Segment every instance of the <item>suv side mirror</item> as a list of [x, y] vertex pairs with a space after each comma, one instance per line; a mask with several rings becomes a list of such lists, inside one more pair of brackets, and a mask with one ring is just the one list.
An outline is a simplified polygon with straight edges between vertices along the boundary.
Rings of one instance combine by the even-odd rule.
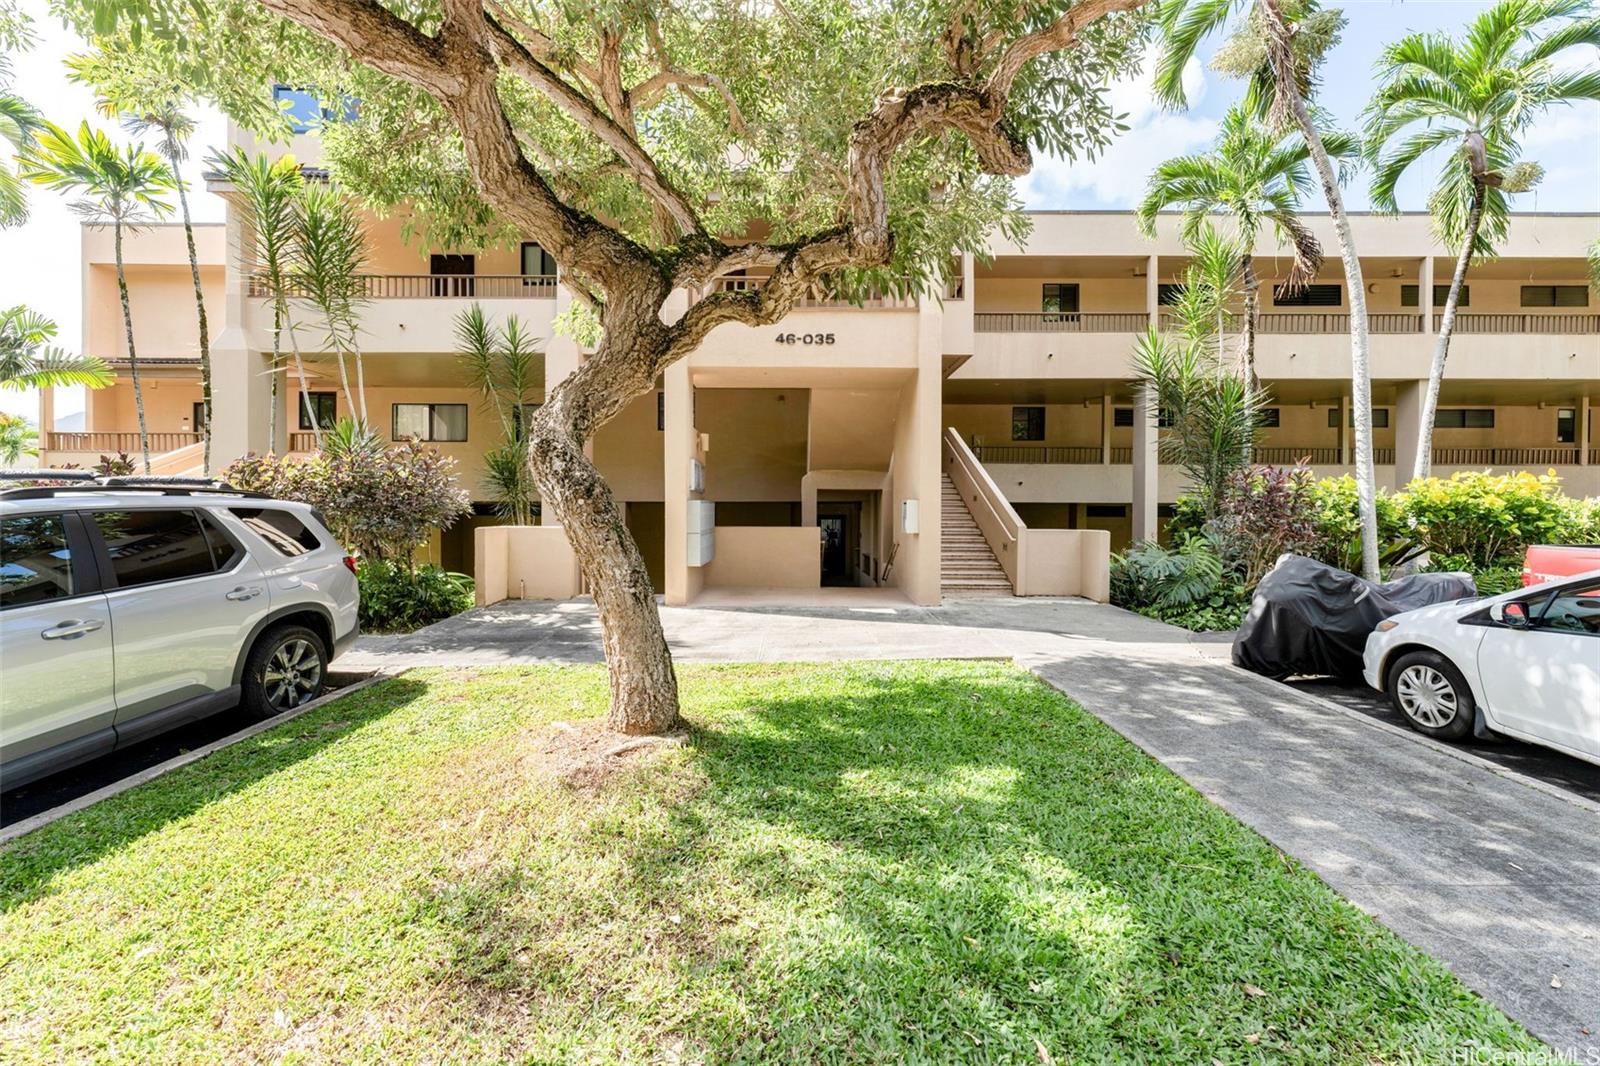
[[1530, 623], [1525, 604], [1519, 601], [1511, 601], [1493, 605], [1490, 610], [1491, 619], [1512, 629], [1529, 629]]

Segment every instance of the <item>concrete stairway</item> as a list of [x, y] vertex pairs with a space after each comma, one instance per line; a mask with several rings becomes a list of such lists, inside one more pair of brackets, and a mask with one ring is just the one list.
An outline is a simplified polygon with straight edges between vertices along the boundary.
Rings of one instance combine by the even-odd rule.
[[941, 515], [942, 533], [941, 574], [943, 596], [1003, 596], [1012, 594], [1012, 586], [989, 545], [949, 476], [944, 475], [942, 487]]

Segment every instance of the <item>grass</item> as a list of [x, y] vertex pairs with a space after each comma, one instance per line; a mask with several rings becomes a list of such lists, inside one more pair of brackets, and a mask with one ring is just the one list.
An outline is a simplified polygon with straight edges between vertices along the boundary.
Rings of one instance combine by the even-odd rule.
[[600, 784], [578, 789], [541, 769], [552, 721], [601, 714], [606, 685], [598, 667], [415, 673], [365, 690], [40, 831], [0, 853], [0, 1060], [12, 1066], [49, 1062], [729, 1062], [1441, 1062], [1463, 1045], [1538, 1048], [1523, 1030], [1069, 701], [1017, 670], [988, 662], [682, 668], [692, 742], [637, 759]]

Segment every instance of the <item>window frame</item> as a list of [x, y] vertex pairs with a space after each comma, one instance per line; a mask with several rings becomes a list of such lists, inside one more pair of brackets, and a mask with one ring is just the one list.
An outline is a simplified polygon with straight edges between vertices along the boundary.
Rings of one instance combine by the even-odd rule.
[[42, 606], [73, 602], [102, 592], [100, 556], [95, 541], [88, 532], [77, 510], [39, 510], [4, 516], [1, 520], [57, 516], [61, 517], [69, 558], [69, 595], [29, 603], [5, 604], [0, 601], [0, 613]]
[[1529, 624], [1526, 631], [1530, 633], [1546, 632], [1562, 635], [1581, 636], [1593, 639], [1600, 639], [1600, 630], [1560, 628], [1547, 624], [1546, 618], [1554, 608], [1556, 602], [1566, 596], [1577, 596], [1588, 590], [1594, 590], [1600, 594], [1600, 584], [1587, 580], [1575, 580], [1549, 590], [1542, 605], [1536, 614], [1529, 612]]
[[[1589, 286], [1581, 284], [1558, 283], [1554, 284], [1524, 284], [1519, 287], [1519, 306], [1524, 309], [1544, 309], [1557, 310], [1563, 308], [1586, 308], [1590, 306], [1589, 293]], [[1537, 293], [1548, 289], [1551, 303], [1529, 303], [1530, 293]], [[1582, 301], [1578, 303], [1560, 303], [1560, 295], [1563, 291], [1580, 293]]]
[[[557, 277], [559, 272], [557, 264], [550, 252], [536, 241], [520, 241], [519, 246], [519, 271], [525, 279], [532, 278]], [[528, 251], [531, 247], [539, 249], [541, 257], [541, 266], [547, 262], [551, 269], [547, 272], [531, 274], [526, 270]]]
[[[321, 390], [319, 391], [308, 391], [304, 394], [318, 410], [318, 429], [328, 429], [337, 423], [337, 392], [333, 390]], [[311, 432], [313, 428], [308, 421], [305, 400], [299, 400], [296, 404], [298, 432]], [[333, 418], [323, 422], [320, 407], [325, 396], [333, 409]]]
[[[1556, 408], [1555, 443], [1576, 445], [1578, 440], [1579, 418], [1579, 412], [1577, 408]], [[1563, 421], [1568, 423], [1566, 431], [1568, 436], [1563, 436]]]
[[[1077, 282], [1041, 282], [1041, 294], [1040, 313], [1047, 316], [1054, 315], [1081, 315], [1081, 284]], [[1058, 306], [1062, 301], [1062, 296], [1069, 290], [1071, 291], [1073, 308], [1069, 310], [1058, 309], [1052, 310], [1046, 306], [1048, 294], [1051, 289], [1055, 288]]]
[[[1318, 283], [1314, 282], [1304, 286], [1294, 295], [1286, 297], [1283, 292], [1285, 286], [1281, 284], [1272, 286], [1272, 299], [1274, 307], [1316, 308], [1338, 310], [1344, 307], [1344, 286], [1340, 283]], [[1330, 289], [1336, 297], [1332, 302], [1313, 302], [1311, 298], [1314, 292], [1326, 293]]]
[[[1011, 442], [1016, 443], [1042, 443], [1046, 438], [1046, 412], [1045, 405], [1013, 405], [1011, 419]], [[1024, 419], [1026, 423], [1025, 429], [1028, 433], [1034, 431], [1032, 412], [1037, 412], [1037, 436], [1018, 436], [1018, 412], [1028, 412]]]
[[412, 439], [410, 435], [402, 436], [397, 433], [398, 408], [403, 407], [428, 407], [428, 419], [431, 435], [434, 415], [432, 410], [439, 407], [458, 407], [468, 412], [463, 421], [463, 437], [458, 439], [452, 438], [437, 438], [432, 436], [417, 438], [423, 443], [467, 443], [470, 437], [470, 412], [468, 403], [444, 402], [391, 402], [391, 441], [398, 442]]
[[[1496, 428], [1496, 408], [1440, 407], [1435, 414], [1434, 429], [1477, 430], [1491, 430]], [[1487, 424], [1473, 425], [1469, 423], [1468, 415], [1472, 413], [1485, 413], [1489, 415]], [[1441, 423], [1440, 419], [1447, 415], [1461, 414], [1461, 425], [1450, 425]]]
[[[1338, 417], [1341, 410], [1346, 412], [1346, 428], [1354, 428], [1354, 408], [1328, 407], [1328, 428], [1338, 429]], [[1372, 429], [1388, 429], [1390, 424], [1390, 412], [1388, 407], [1372, 407], [1373, 418]]]
[[[93, 543], [101, 590], [107, 592], [123, 589], [145, 589], [234, 574], [241, 570], [250, 557], [250, 552], [224, 529], [223, 534], [233, 545], [237, 553], [232, 566], [225, 570], [217, 568], [217, 558], [203, 508], [172, 506], [138, 507], [113, 504], [106, 507], [80, 512], [80, 521]], [[109, 544], [94, 517], [103, 513], [187, 512], [193, 515], [206, 544], [212, 567], [208, 573], [188, 575], [129, 585], [122, 585], [110, 553]], [[209, 524], [220, 529], [224, 525], [212, 516]]]
[[[1419, 308], [1420, 298], [1420, 284], [1402, 284], [1401, 289], [1400, 304], [1402, 308]], [[1447, 301], [1450, 287], [1448, 283], [1443, 285], [1433, 284], [1432, 309], [1442, 309]], [[1458, 308], [1470, 307], [1470, 284], [1464, 283], [1461, 288], [1457, 304]], [[1410, 302], [1407, 302], [1408, 291], [1410, 296]]]
[[1262, 407], [1261, 415], [1260, 428], [1270, 428], [1274, 429], [1281, 428], [1281, 407]]

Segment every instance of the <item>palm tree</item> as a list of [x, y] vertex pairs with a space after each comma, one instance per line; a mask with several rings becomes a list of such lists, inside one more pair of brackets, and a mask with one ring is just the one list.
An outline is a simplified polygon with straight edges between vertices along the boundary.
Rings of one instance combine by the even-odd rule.
[[[188, 156], [187, 141], [194, 132], [195, 122], [183, 111], [179, 99], [168, 98], [154, 105], [123, 113], [123, 127], [136, 134], [157, 133], [162, 154], [168, 163], [176, 190], [185, 237], [197, 314], [202, 402], [202, 417], [203, 471], [209, 475], [211, 469], [212, 419], [212, 373], [208, 321], [185, 182], [181, 176], [181, 166]], [[102, 101], [102, 110], [117, 111], [116, 105]]]
[[240, 257], [253, 263], [257, 279], [273, 305], [273, 317], [268, 434], [268, 452], [278, 452], [277, 415], [280, 406], [277, 371], [282, 359], [281, 338], [286, 327], [289, 331], [299, 377], [302, 403], [320, 449], [320, 430], [307, 390], [303, 364], [293, 328], [289, 299], [295, 234], [295, 204], [303, 183], [298, 164], [290, 154], [271, 162], [264, 156], [250, 157], [241, 146], [234, 146], [228, 153], [214, 153], [207, 162], [234, 186], [240, 221], [253, 247], [239, 250]]
[[144, 471], [150, 472], [149, 442], [123, 254], [124, 232], [139, 228], [170, 213], [171, 207], [161, 196], [173, 188], [174, 180], [161, 158], [137, 144], [118, 149], [102, 131], [92, 130], [85, 120], [75, 136], [48, 122], [33, 147], [22, 158], [22, 176], [57, 191], [82, 194], [71, 206], [91, 226], [113, 228], [116, 271], [134, 393]]
[[10, 466], [15, 464], [24, 456], [38, 456], [38, 432], [27, 419], [22, 416], [0, 412], [0, 463]]
[[535, 343], [515, 315], [509, 315], [499, 329], [488, 318], [476, 302], [456, 317], [457, 353], [471, 383], [501, 426], [503, 442], [483, 454], [487, 481], [494, 494], [500, 516], [518, 525], [530, 525], [537, 494], [527, 456], [527, 419], [537, 387], [537, 353]]
[[21, 391], [59, 387], [80, 386], [93, 389], [113, 384], [114, 375], [110, 367], [98, 357], [71, 354], [50, 343], [57, 333], [57, 326], [52, 320], [19, 304], [7, 309], [0, 309], [0, 387]]
[[[323, 317], [326, 349], [334, 353], [348, 407], [364, 423], [367, 419], [364, 386], [364, 370], [357, 336], [359, 307], [363, 302], [362, 277], [366, 264], [366, 241], [353, 203], [335, 188], [317, 183], [303, 186], [295, 204], [295, 235], [293, 275], [295, 290], [307, 298]], [[352, 393], [346, 370], [345, 353], [352, 354], [356, 375], [356, 390]]]
[[[11, 91], [12, 70], [9, 57], [0, 54], [0, 138], [10, 145], [13, 152], [20, 154], [32, 147], [36, 133], [44, 127], [44, 121], [38, 112], [25, 100]], [[22, 183], [17, 173], [8, 166], [0, 166], [0, 229], [22, 224], [27, 219], [27, 205]]]
[[[1142, 231], [1153, 237], [1157, 213], [1177, 206], [1183, 210], [1182, 235], [1187, 242], [1193, 239], [1208, 218], [1220, 214], [1230, 216], [1239, 239], [1244, 306], [1242, 352], [1246, 382], [1254, 389], [1258, 384], [1255, 368], [1255, 335], [1260, 280], [1254, 268], [1252, 251], [1263, 228], [1269, 226], [1292, 250], [1292, 264], [1282, 288], [1293, 293], [1315, 278], [1323, 260], [1320, 243], [1298, 217], [1299, 202], [1310, 181], [1308, 166], [1309, 151], [1302, 135], [1274, 133], [1244, 107], [1234, 106], [1223, 118], [1221, 130], [1211, 153], [1175, 157], [1158, 166], [1136, 214]], [[1342, 158], [1354, 155], [1358, 148], [1356, 138], [1333, 132], [1323, 138], [1329, 154]]]
[[[1600, 46], [1600, 23], [1586, 0], [1503, 0], [1475, 17], [1460, 41], [1445, 33], [1412, 34], [1384, 48], [1377, 65], [1379, 88], [1367, 110], [1367, 152], [1374, 166], [1372, 201], [1381, 210], [1398, 211], [1394, 189], [1404, 173], [1439, 149], [1447, 153], [1427, 205], [1437, 237], [1458, 255], [1439, 325], [1420, 424], [1413, 478], [1425, 478], [1431, 473], [1431, 445], [1439, 395], [1461, 291], [1473, 257], [1492, 255], [1508, 229], [1508, 195], [1528, 190], [1543, 174], [1537, 163], [1521, 159], [1520, 136], [1550, 105], [1600, 99], [1600, 70], [1561, 71], [1553, 60], [1566, 49], [1583, 45]], [[1432, 293], [1419, 293], [1419, 309], [1431, 314]]]
[[1345, 19], [1338, 11], [1318, 11], [1313, 0], [1166, 0], [1157, 17], [1160, 42], [1155, 72], [1155, 95], [1170, 106], [1184, 106], [1183, 71], [1202, 40], [1224, 27], [1237, 8], [1247, 8], [1247, 15], [1213, 58], [1214, 69], [1249, 80], [1245, 104], [1276, 128], [1297, 126], [1319, 180], [1338, 238], [1349, 298], [1356, 475], [1361, 523], [1364, 577], [1378, 579], [1376, 488], [1372, 449], [1370, 358], [1364, 280], [1340, 189], [1341, 179], [1309, 101], [1316, 88], [1316, 65], [1337, 40]]

